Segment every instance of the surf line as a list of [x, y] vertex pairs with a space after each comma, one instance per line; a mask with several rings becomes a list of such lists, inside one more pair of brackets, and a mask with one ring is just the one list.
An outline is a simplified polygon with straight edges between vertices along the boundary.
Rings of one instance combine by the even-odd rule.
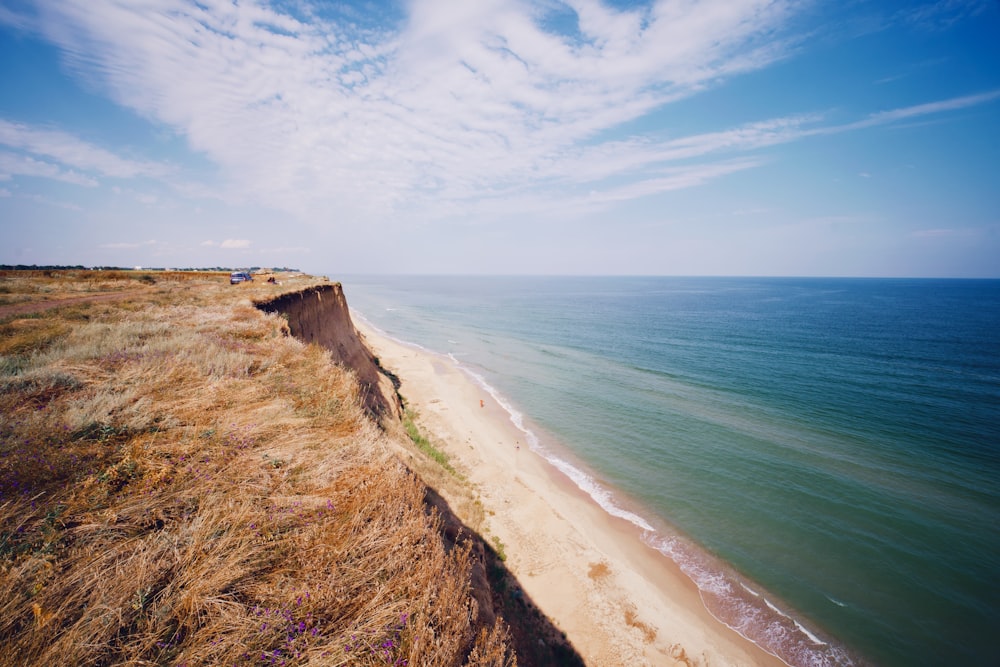
[[[780, 620], [768, 622], [760, 617], [760, 611], [753, 612], [741, 619], [744, 623], [730, 623], [719, 616], [708, 602], [706, 595], [717, 595], [725, 605], [728, 595], [713, 590], [712, 584], [691, 567], [692, 562], [672, 550], [660, 547], [674, 539], [660, 534], [646, 519], [617, 505], [611, 492], [596, 481], [592, 476], [545, 448], [535, 433], [525, 425], [523, 413], [516, 409], [507, 398], [480, 374], [461, 362], [455, 354], [449, 352], [447, 356], [455, 366], [490, 396], [504, 410], [515, 427], [524, 434], [530, 448], [547, 462], [565, 475], [609, 515], [625, 520], [642, 530], [641, 541], [678, 565], [682, 572], [697, 586], [703, 606], [718, 621], [786, 664], [813, 664], [817, 658], [824, 665], [826, 652], [841, 653], [804, 626], [796, 619], [776, 606], [764, 596], [739, 582], [746, 591], [761, 602]], [[722, 584], [731, 594], [729, 578], [720, 570], [713, 573], [703, 572], [713, 581], [727, 580]], [[776, 633], [784, 636], [786, 641], [774, 646], [767, 639], [767, 635], [783, 627], [785, 631]], [[754, 632], [745, 627], [752, 621], [764, 621], [763, 632]], [[853, 664], [845, 655], [836, 662], [845, 665]], [[796, 655], [799, 659], [789, 663], [790, 654]], [[793, 632], [785, 623], [795, 626]]]

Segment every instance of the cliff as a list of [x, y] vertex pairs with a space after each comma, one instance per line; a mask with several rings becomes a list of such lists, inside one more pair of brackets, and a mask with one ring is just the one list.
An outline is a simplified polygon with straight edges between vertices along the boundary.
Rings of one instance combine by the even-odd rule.
[[360, 387], [362, 404], [368, 414], [381, 424], [386, 418], [397, 420], [402, 419], [403, 407], [397, 391], [399, 381], [379, 365], [378, 361], [364, 344], [353, 324], [341, 283], [337, 283], [315, 286], [282, 295], [270, 300], [254, 304], [260, 309], [270, 313], [277, 312], [286, 315], [291, 335], [304, 342], [316, 344], [330, 351], [337, 362], [354, 372]]

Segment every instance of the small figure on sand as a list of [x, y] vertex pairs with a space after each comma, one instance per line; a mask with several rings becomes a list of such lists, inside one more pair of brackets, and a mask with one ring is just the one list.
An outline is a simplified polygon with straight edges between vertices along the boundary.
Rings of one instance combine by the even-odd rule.
[[481, 398], [480, 400], [480, 407], [483, 408], [484, 406], [484, 402]]

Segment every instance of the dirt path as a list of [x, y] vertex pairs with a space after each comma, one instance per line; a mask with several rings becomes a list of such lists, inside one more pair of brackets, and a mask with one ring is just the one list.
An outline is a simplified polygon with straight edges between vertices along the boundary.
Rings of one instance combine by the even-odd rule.
[[53, 308], [84, 303], [111, 301], [132, 297], [146, 293], [142, 291], [134, 290], [133, 291], [106, 293], [50, 300], [0, 306], [0, 318], [16, 315], [22, 315], [40, 312]]

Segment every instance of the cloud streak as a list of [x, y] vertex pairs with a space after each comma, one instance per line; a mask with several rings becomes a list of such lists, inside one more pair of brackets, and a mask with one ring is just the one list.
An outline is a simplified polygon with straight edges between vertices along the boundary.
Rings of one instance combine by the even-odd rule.
[[134, 249], [146, 246], [155, 246], [162, 243], [154, 239], [153, 239], [142, 242], [113, 242], [99, 245], [100, 248], [109, 249]]
[[[358, 28], [332, 18], [304, 21], [259, 3], [200, 3], [160, 0], [153, 9], [103, 0], [42, 0], [37, 29], [62, 49], [71, 67], [122, 104], [183, 134], [191, 147], [222, 167], [224, 186], [232, 196], [306, 214], [336, 203], [349, 215], [372, 218], [403, 210], [434, 214], [440, 202], [461, 207], [480, 193], [530, 191], [539, 180], [567, 180], [585, 146], [610, 149], [598, 135], [734, 73], [757, 69], [783, 57], [786, 44], [777, 38], [794, 5], [782, 0], [752, 0], [654, 4], [630, 11], [615, 10], [593, 0], [573, 0], [563, 5], [494, 0], [457, 6], [443, 0], [417, 0], [391, 33]], [[64, 138], [6, 124], [26, 149], [105, 174], [126, 175], [156, 171], [153, 167], [73, 148]], [[575, 24], [558, 30], [545, 26], [555, 9], [576, 18]]]
[[[765, 149], [812, 136], [858, 130], [992, 102], [1000, 93], [990, 92], [885, 111], [849, 123], [829, 124], [822, 113], [788, 115], [692, 136], [621, 136], [620, 127], [737, 74], [758, 70], [789, 56], [799, 43], [790, 26], [801, 4], [790, 0], [723, 0], [656, 2], [630, 10], [613, 9], [596, 0], [555, 1], [495, 0], [457, 4], [449, 0], [415, 0], [390, 28], [372, 28], [355, 16], [337, 16], [329, 5], [299, 4], [294, 15], [267, 4], [162, 0], [141, 7], [111, 0], [41, 0], [33, 29], [60, 47], [71, 69], [123, 105], [183, 136], [191, 148], [219, 167], [219, 183], [176, 185], [175, 192], [206, 198], [214, 190], [226, 201], [266, 205], [316, 222], [384, 220], [403, 214], [416, 221], [549, 209], [562, 199], [601, 205], [704, 184], [765, 163]], [[0, 153], [0, 174], [42, 176], [80, 185], [95, 185], [98, 178], [171, 178], [165, 165], [124, 158], [56, 130], [0, 121], [0, 143], [19, 153]]]
[[[113, 178], [133, 178], [141, 176], [163, 177], [168, 172], [167, 168], [159, 164], [123, 158], [105, 149], [61, 131], [29, 126], [0, 119], [0, 145], [39, 157], [53, 160], [64, 166]], [[35, 157], [26, 159], [36, 161]]]
[[9, 180], [14, 176], [24, 176], [45, 178], [85, 187], [95, 187], [99, 184], [95, 179], [71, 170], [64, 169], [58, 165], [28, 156], [4, 151], [0, 151], [0, 180]]

